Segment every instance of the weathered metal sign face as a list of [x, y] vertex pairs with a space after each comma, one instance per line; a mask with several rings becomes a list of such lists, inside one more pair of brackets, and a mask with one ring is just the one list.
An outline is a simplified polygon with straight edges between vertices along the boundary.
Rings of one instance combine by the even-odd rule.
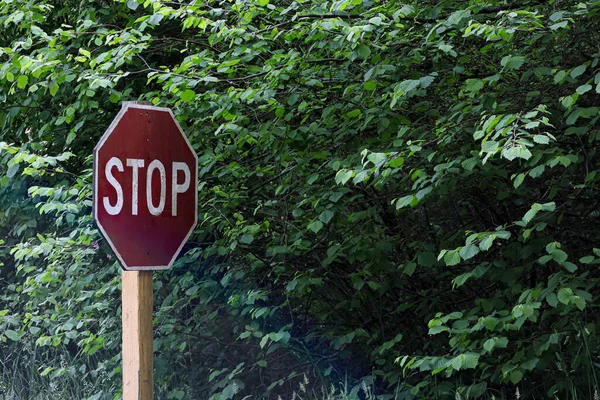
[[143, 270], [166, 269], [170, 267], [197, 223], [197, 157], [170, 109], [136, 104], [126, 104], [113, 121], [94, 150], [94, 216], [101, 231], [126, 270]]

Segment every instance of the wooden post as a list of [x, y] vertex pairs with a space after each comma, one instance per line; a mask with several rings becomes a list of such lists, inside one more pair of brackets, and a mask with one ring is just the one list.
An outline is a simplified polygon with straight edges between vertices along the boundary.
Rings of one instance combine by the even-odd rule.
[[154, 396], [153, 361], [153, 330], [152, 318], [153, 302], [152, 271], [122, 271], [122, 362], [123, 384], [123, 400], [152, 400]]

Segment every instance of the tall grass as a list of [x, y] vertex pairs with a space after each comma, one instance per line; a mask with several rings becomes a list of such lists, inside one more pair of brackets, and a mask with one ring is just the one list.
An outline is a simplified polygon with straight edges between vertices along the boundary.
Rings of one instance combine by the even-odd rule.
[[120, 389], [113, 385], [106, 385], [108, 372], [105, 364], [95, 357], [72, 356], [67, 349], [62, 346], [39, 348], [35, 346], [31, 348], [20, 345], [4, 346], [0, 348], [0, 400], [101, 400], [114, 399], [114, 394]]

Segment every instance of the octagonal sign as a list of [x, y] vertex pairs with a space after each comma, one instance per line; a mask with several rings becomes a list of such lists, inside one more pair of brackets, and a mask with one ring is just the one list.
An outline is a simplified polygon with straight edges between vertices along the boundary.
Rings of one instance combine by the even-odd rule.
[[197, 223], [197, 156], [170, 109], [138, 104], [125, 103], [123, 107], [100, 140], [94, 151], [94, 216], [101, 231], [125, 270], [150, 270], [170, 268]]

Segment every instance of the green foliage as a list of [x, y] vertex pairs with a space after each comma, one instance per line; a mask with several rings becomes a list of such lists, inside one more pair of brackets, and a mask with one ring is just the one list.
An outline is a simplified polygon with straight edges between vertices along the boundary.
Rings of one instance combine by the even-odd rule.
[[372, 376], [376, 391], [400, 398], [511, 397], [518, 386], [522, 398], [592, 398], [598, 387], [598, 217], [598, 130], [600, 82], [597, 41], [599, 2], [505, 1], [384, 2], [367, 0], [166, 2], [155, 0], [88, 2], [65, 1], [0, 2], [0, 359], [4, 361], [0, 384], [12, 393], [34, 390], [31, 381], [62, 388], [65, 398], [118, 398], [120, 385], [119, 268], [91, 220], [91, 151], [124, 100], [139, 99], [172, 108], [199, 155], [199, 226], [172, 270], [155, 274], [155, 354], [157, 395], [170, 399], [193, 398], [228, 399], [238, 396], [289, 396], [308, 367], [325, 379]]

